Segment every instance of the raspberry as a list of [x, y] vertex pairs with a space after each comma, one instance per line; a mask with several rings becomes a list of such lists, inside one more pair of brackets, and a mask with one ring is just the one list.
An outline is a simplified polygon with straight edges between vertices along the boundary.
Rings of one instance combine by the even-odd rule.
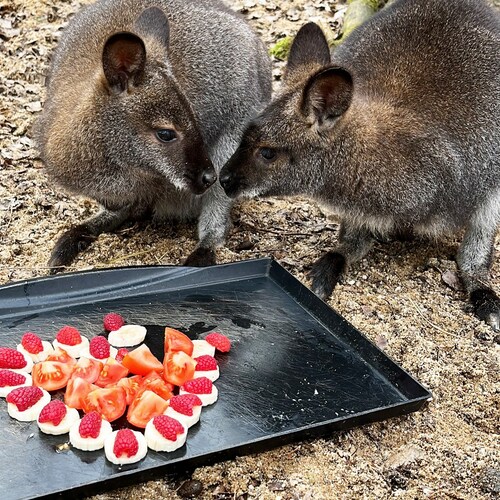
[[159, 415], [153, 418], [153, 424], [156, 429], [164, 438], [172, 441], [176, 441], [178, 435], [184, 433], [184, 429], [181, 423], [175, 419], [166, 415]]
[[32, 354], [37, 354], [44, 350], [43, 349], [42, 340], [34, 333], [30, 332], [26, 332], [23, 336], [21, 341], [22, 347], [28, 352]]
[[115, 331], [117, 330], [125, 324], [125, 322], [121, 315], [120, 315], [116, 313], [109, 313], [103, 317], [103, 322], [105, 330], [110, 331]]
[[137, 454], [139, 448], [139, 444], [132, 430], [128, 429], [119, 429], [116, 435], [115, 442], [113, 447], [113, 451], [116, 457], [120, 457], [124, 455], [130, 457]]
[[28, 364], [23, 354], [15, 349], [4, 347], [0, 347], [0, 368], [15, 369], [19, 369], [23, 368]]
[[80, 422], [79, 427], [79, 433], [82, 438], [92, 438], [96, 439], [100, 432], [102, 422], [102, 418], [100, 414], [96, 411], [91, 411], [83, 416]]
[[116, 361], [120, 362], [121, 363], [124, 357], [129, 353], [128, 349], [124, 348], [119, 348], [115, 357]]
[[70, 326], [65, 326], [60, 329], [56, 336], [56, 339], [59, 343], [72, 346], [80, 344], [82, 341], [81, 334], [77, 329]]
[[182, 395], [173, 396], [171, 399], [170, 397], [169, 406], [177, 412], [187, 416], [193, 416], [193, 406], [201, 406], [202, 402], [199, 397], [194, 394], [184, 394]]
[[59, 425], [65, 416], [67, 412], [66, 405], [62, 401], [58, 400], [52, 400], [43, 408], [39, 416], [38, 421], [41, 423], [51, 422], [55, 426]]
[[206, 377], [198, 377], [200, 378], [193, 379], [184, 383], [183, 388], [185, 391], [194, 394], [212, 394], [212, 382]]
[[35, 404], [41, 399], [43, 395], [43, 391], [39, 387], [31, 386], [26, 386], [14, 389], [8, 394], [6, 398], [7, 402], [12, 403], [16, 405], [19, 411], [24, 411], [31, 407]]
[[95, 358], [100, 359], [104, 359], [110, 357], [110, 345], [108, 341], [105, 337], [101, 336], [96, 336], [90, 340], [89, 351], [91, 355]]
[[205, 338], [205, 340], [219, 351], [222, 352], [227, 352], [230, 350], [231, 344], [230, 340], [225, 336], [216, 332], [208, 334]]
[[199, 371], [207, 371], [216, 370], [218, 366], [218, 364], [215, 358], [209, 355], [203, 355], [196, 358], [195, 357], [196, 365], [196, 370]]
[[27, 378], [23, 375], [7, 369], [0, 369], [0, 387], [17, 386], [25, 383]]

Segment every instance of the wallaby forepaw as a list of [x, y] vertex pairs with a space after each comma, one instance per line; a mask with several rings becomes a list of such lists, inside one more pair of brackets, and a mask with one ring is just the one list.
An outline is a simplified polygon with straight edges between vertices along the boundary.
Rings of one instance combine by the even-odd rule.
[[215, 252], [212, 248], [198, 247], [192, 252], [184, 262], [184, 266], [195, 267], [203, 267], [210, 266], [216, 264], [216, 257]]
[[341, 254], [334, 252], [328, 252], [317, 261], [313, 265], [312, 269], [309, 273], [309, 277], [312, 281], [311, 287], [314, 293], [324, 300], [328, 299], [331, 295], [341, 276], [345, 268], [345, 259]]
[[477, 317], [487, 323], [496, 331], [500, 331], [500, 299], [493, 290], [486, 288], [482, 288], [472, 292], [470, 296], [470, 300], [474, 308], [474, 312]]
[[57, 241], [53, 250], [48, 264], [50, 268], [50, 273], [54, 274], [63, 270], [67, 266], [73, 262], [77, 255], [88, 247], [97, 237], [83, 233], [79, 228], [75, 227], [65, 232]]

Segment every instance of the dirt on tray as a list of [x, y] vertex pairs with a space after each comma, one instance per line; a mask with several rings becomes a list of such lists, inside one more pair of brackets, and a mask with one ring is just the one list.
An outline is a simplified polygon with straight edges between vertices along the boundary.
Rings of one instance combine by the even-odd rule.
[[[499, 335], [473, 316], [457, 279], [454, 258], [460, 238], [434, 242], [422, 241], [377, 243], [371, 253], [351, 270], [328, 303], [433, 393], [433, 400], [419, 412], [359, 428], [204, 467], [99, 495], [96, 499], [153, 499], [195, 494], [202, 499], [232, 499], [433, 498], [477, 499], [498, 497], [500, 491], [499, 388]], [[30, 127], [44, 104], [44, 77], [52, 49], [71, 15], [85, 3], [73, 0], [0, 0], [0, 283], [6, 283], [47, 275], [47, 261], [55, 240], [62, 230], [92, 214], [97, 208], [93, 202], [68, 196], [47, 179], [32, 142]], [[313, 262], [335, 243], [338, 225], [334, 219], [309, 200], [272, 198], [241, 202], [233, 210], [234, 226], [224, 247], [217, 252], [219, 263], [271, 255], [308, 286], [307, 272]], [[143, 223], [128, 226], [112, 234], [103, 234], [76, 261], [71, 270], [142, 264], [180, 264], [195, 246], [195, 226]], [[338, 1], [306, 0], [275, 2], [264, 0], [234, 0], [226, 3], [244, 14], [269, 47], [282, 37], [294, 34], [305, 21], [320, 21], [331, 28], [333, 35], [339, 34], [346, 5]], [[492, 272], [492, 285], [500, 291], [500, 262], [497, 257]], [[274, 60], [274, 85], [278, 86], [284, 62]]]

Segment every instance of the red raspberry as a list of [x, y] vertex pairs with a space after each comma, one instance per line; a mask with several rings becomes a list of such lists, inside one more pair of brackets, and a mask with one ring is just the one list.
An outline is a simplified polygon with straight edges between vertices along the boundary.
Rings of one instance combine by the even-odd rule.
[[65, 326], [60, 329], [56, 336], [56, 339], [59, 343], [71, 346], [77, 345], [82, 342], [81, 334], [77, 329], [70, 326]]
[[79, 433], [82, 438], [92, 438], [96, 439], [100, 432], [102, 421], [102, 416], [96, 411], [91, 411], [83, 416], [80, 422], [79, 427]]
[[193, 379], [184, 383], [182, 387], [186, 392], [194, 394], [212, 394], [212, 381], [205, 377], [198, 377], [200, 378]]
[[103, 317], [103, 322], [105, 330], [110, 331], [115, 331], [117, 330], [125, 324], [125, 322], [121, 315], [120, 315], [116, 313], [109, 313]]
[[224, 335], [216, 332], [208, 334], [205, 338], [206, 341], [213, 346], [220, 352], [227, 352], [230, 350], [231, 344], [230, 340]]
[[129, 353], [128, 349], [124, 348], [120, 348], [119, 350], [118, 348], [117, 354], [115, 357], [116, 361], [120, 362], [121, 363], [124, 357]]
[[65, 416], [67, 412], [66, 405], [62, 401], [58, 400], [52, 400], [43, 408], [39, 416], [38, 421], [41, 423], [51, 422], [55, 426], [59, 425]]
[[113, 451], [116, 457], [120, 457], [124, 455], [128, 457], [133, 456], [137, 454], [139, 448], [139, 444], [136, 437], [131, 429], [119, 429], [116, 435], [115, 442], [113, 447]]
[[91, 355], [95, 358], [100, 359], [104, 359], [110, 357], [110, 345], [108, 341], [105, 337], [101, 336], [96, 336], [90, 340], [89, 351]]
[[194, 394], [184, 394], [182, 395], [173, 396], [169, 401], [169, 406], [177, 412], [187, 416], [193, 416], [193, 406], [201, 406], [202, 402], [199, 397]]
[[43, 395], [43, 391], [39, 387], [31, 386], [26, 386], [14, 389], [8, 394], [6, 398], [7, 402], [12, 403], [16, 405], [19, 411], [24, 411], [31, 407], [35, 404], [41, 399]]
[[176, 441], [178, 435], [184, 433], [184, 429], [181, 423], [177, 420], [173, 418], [166, 415], [159, 415], [153, 418], [153, 424], [157, 431], [166, 439], [172, 441]]
[[218, 366], [218, 364], [215, 358], [209, 355], [203, 355], [196, 358], [195, 357], [196, 365], [196, 371], [207, 371], [216, 370]]
[[19, 369], [23, 368], [28, 364], [23, 354], [15, 349], [10, 348], [6, 347], [0, 347], [0, 368], [15, 369]]
[[39, 336], [34, 333], [30, 332], [26, 332], [22, 337], [21, 344], [26, 351], [32, 354], [37, 354], [44, 350], [43, 349], [42, 341]]
[[22, 374], [6, 369], [0, 369], [0, 387], [16, 386], [26, 383], [26, 377]]

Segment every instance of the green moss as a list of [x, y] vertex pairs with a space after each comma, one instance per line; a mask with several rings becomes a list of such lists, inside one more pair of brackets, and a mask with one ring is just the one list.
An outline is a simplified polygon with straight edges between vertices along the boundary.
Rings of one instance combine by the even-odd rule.
[[287, 36], [277, 41], [274, 45], [269, 48], [269, 54], [280, 60], [286, 60], [293, 40], [292, 36]]
[[373, 11], [374, 11], [378, 10], [379, 4], [378, 0], [348, 0], [347, 4], [357, 3], [362, 4], [368, 7], [371, 7]]

